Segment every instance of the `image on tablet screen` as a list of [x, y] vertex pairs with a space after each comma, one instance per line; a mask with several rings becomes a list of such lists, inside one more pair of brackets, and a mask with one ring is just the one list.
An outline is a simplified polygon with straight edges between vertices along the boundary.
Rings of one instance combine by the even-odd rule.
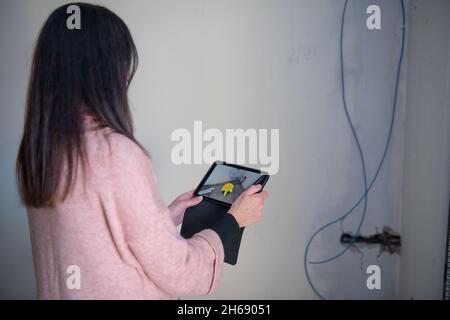
[[232, 204], [237, 197], [244, 191], [253, 184], [261, 177], [261, 174], [221, 164], [218, 164], [214, 169], [198, 192], [198, 195], [230, 204]]

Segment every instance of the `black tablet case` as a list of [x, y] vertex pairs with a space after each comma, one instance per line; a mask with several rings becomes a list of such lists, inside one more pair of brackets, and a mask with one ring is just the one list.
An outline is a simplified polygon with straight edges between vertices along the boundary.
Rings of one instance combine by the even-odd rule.
[[[202, 230], [213, 227], [223, 214], [227, 213], [231, 206], [229, 204], [204, 197], [202, 201], [198, 205], [188, 208], [185, 213], [180, 233], [184, 238], [188, 239]], [[245, 228], [243, 226], [234, 239], [225, 247], [224, 246], [225, 257], [224, 261], [229, 264], [234, 265], [237, 263], [238, 254], [243, 233]], [[269, 178], [268, 175], [263, 174], [254, 184], [260, 184], [264, 187]], [[202, 185], [214, 168], [214, 166], [212, 166], [196, 190]], [[232, 166], [246, 170], [257, 171], [252, 169], [236, 165], [232, 165]]]
[[[227, 212], [231, 206], [221, 203], [219, 203], [204, 197], [202, 201], [198, 205], [188, 208], [185, 213], [181, 230], [181, 234], [184, 238], [189, 239], [195, 234], [216, 224], [223, 214], [227, 213]], [[229, 242], [226, 248], [224, 246], [225, 257], [224, 261], [229, 264], [235, 265], [237, 261], [241, 239], [243, 234], [244, 228], [240, 228], [239, 232], [233, 240]]]

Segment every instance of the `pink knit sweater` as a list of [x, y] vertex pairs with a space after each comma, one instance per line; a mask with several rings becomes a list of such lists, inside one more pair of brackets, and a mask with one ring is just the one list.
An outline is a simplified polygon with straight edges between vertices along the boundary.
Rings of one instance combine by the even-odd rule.
[[[175, 226], [181, 222], [182, 217], [173, 217], [158, 192], [155, 176], [150, 159], [137, 145], [127, 138], [108, 129], [87, 131], [86, 136], [88, 162], [85, 173], [79, 168], [73, 188], [64, 202], [60, 202], [53, 208], [28, 209], [28, 215], [39, 299], [175, 299], [179, 296], [207, 295], [217, 288], [223, 270], [224, 251], [222, 243], [217, 233], [209, 229], [200, 232], [189, 240], [185, 240], [178, 233]], [[72, 266], [79, 267], [80, 289], [74, 288], [70, 284], [75, 274]]]

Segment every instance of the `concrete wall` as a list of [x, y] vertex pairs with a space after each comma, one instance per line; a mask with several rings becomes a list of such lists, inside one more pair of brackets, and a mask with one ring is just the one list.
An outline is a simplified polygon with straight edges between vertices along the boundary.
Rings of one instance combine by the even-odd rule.
[[[140, 53], [140, 66], [130, 92], [137, 137], [152, 154], [162, 195], [168, 203], [178, 194], [195, 187], [209, 165], [173, 165], [169, 155], [174, 144], [169, 137], [176, 128], [193, 129], [193, 120], [202, 120], [205, 128], [280, 128], [280, 169], [267, 185], [270, 195], [263, 223], [245, 230], [238, 266], [227, 266], [218, 292], [209, 298], [315, 298], [306, 281], [302, 261], [306, 242], [315, 229], [346, 211], [362, 195], [363, 187], [360, 163], [342, 107], [339, 78], [339, 26], [343, 1], [328, 0], [238, 1], [124, 1], [113, 0], [102, 2], [124, 19], [130, 27]], [[14, 184], [14, 162], [20, 137], [28, 73], [34, 40], [41, 25], [51, 10], [64, 2], [53, 0], [34, 1], [2, 0], [0, 4], [1, 73], [0, 100], [1, 111], [0, 148], [2, 156], [0, 171], [0, 298], [31, 298], [35, 296], [31, 255], [25, 211], [20, 205]], [[350, 1], [346, 22], [345, 54], [349, 110], [355, 122], [365, 153], [369, 178], [373, 176], [384, 146], [391, 112], [395, 67], [399, 52], [401, 19], [399, 1], [365, 1]], [[368, 249], [362, 260], [359, 253], [351, 252], [330, 264], [312, 268], [311, 273], [318, 288], [326, 298], [395, 298], [398, 287], [398, 257], [384, 254], [377, 259], [378, 249]], [[370, 234], [386, 225], [399, 230], [402, 209], [405, 124], [405, 81], [402, 82], [393, 141], [383, 170], [369, 197], [367, 219], [361, 233]], [[339, 243], [340, 229], [337, 225], [319, 237], [312, 246], [311, 259], [326, 258], [342, 249]], [[367, 291], [365, 269], [368, 264], [379, 264], [383, 269], [382, 290]], [[382, 30], [370, 31], [365, 27], [367, 5], [375, 3], [382, 7]], [[361, 208], [343, 224], [345, 230], [354, 230], [361, 215]], [[427, 77], [433, 78], [434, 73], [426, 72]]]

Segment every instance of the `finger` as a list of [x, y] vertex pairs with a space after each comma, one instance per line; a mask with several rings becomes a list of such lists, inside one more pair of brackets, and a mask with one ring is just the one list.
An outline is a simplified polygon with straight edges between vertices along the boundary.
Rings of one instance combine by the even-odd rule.
[[191, 199], [194, 195], [194, 190], [192, 190], [187, 192], [186, 192], [180, 195], [179, 198], [181, 200], [186, 200]]
[[262, 189], [262, 185], [258, 184], [259, 185], [253, 185], [248, 188], [245, 192], [246, 195], [250, 195], [254, 194], [258, 192]]

